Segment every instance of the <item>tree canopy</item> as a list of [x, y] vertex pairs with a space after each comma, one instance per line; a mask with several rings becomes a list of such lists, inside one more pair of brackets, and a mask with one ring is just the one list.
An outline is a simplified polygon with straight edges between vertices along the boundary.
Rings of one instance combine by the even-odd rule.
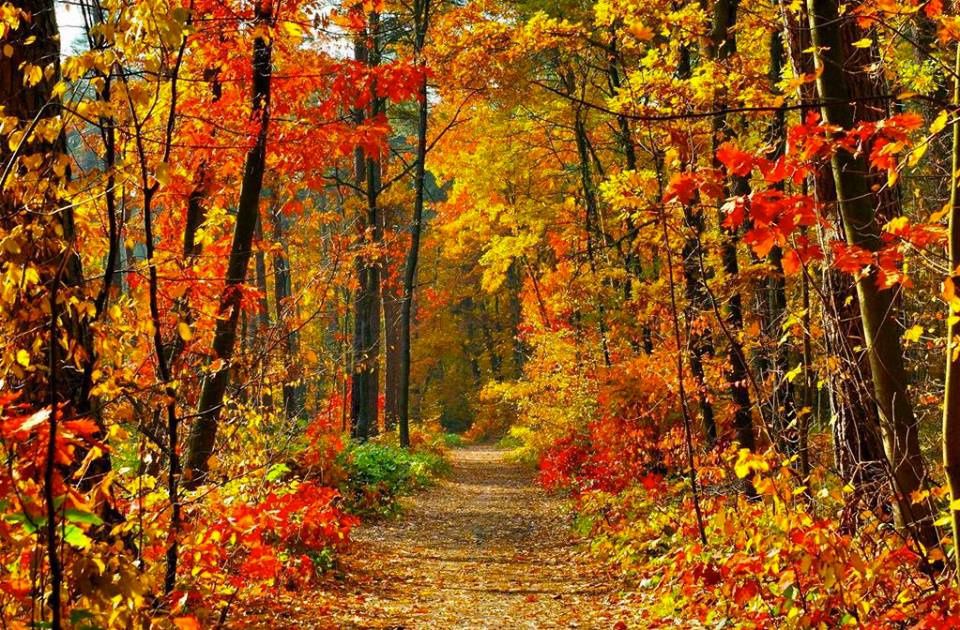
[[[462, 439], [499, 442], [517, 461], [536, 465], [543, 489], [570, 498], [578, 530], [598, 558], [631, 580], [637, 627], [954, 627], [960, 620], [960, 150], [960, 13], [942, 0], [396, 1], [256, 0], [8, 0], [0, 21], [0, 622], [3, 627], [221, 627], [261, 604], [283, 619], [277, 592], [319, 592], [358, 523], [396, 513], [398, 497], [443, 474], [446, 449]], [[84, 26], [72, 44], [58, 25], [57, 14]]]

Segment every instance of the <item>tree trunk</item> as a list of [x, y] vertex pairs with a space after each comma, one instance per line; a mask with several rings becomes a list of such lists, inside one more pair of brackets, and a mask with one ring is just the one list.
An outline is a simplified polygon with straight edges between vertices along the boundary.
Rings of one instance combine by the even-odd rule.
[[[632, 216], [628, 212], [623, 222], [626, 231], [624, 263], [628, 279], [624, 286], [624, 300], [635, 299], [636, 285], [644, 279], [644, 270], [636, 249], [637, 228]], [[631, 124], [627, 116], [621, 113], [617, 115], [617, 137], [623, 153], [626, 170], [637, 171], [637, 160]], [[617, 41], [614, 35], [610, 41], [610, 59], [607, 70], [610, 87], [614, 96], [618, 95], [622, 87], [618, 65], [618, 56]], [[641, 326], [641, 344], [634, 344], [638, 348], [642, 348], [645, 354], [651, 354], [653, 350], [653, 335], [649, 323], [644, 321]]]
[[[53, 95], [53, 87], [60, 77], [59, 33], [53, 0], [13, 0], [11, 7], [22, 12], [19, 25], [6, 34], [2, 42], [13, 51], [0, 57], [0, 104], [5, 116], [17, 119], [17, 130], [24, 134], [18, 143], [12, 129], [5, 129], [0, 142], [0, 167], [4, 170], [0, 186], [0, 234], [7, 244], [0, 258], [3, 268], [35, 269], [39, 282], [19, 290], [12, 314], [4, 323], [3, 338], [28, 354], [33, 371], [25, 372], [18, 367], [9, 369], [10, 387], [20, 386], [23, 401], [37, 408], [50, 407], [49, 443], [54, 445], [61, 403], [68, 405], [68, 414], [87, 414], [90, 410], [89, 399], [83, 395], [83, 371], [64, 368], [76, 358], [82, 365], [91, 359], [90, 333], [85, 322], [60, 307], [75, 296], [81, 300], [82, 272], [79, 255], [74, 251], [73, 215], [69, 205], [61, 210], [57, 191], [68, 177], [54, 168], [59, 157], [66, 153], [64, 134], [49, 142], [33, 135], [33, 125], [60, 116], [60, 100]], [[42, 530], [49, 572], [47, 607], [51, 610], [51, 628], [61, 628], [63, 574], [57, 532], [60, 525], [54, 503], [54, 452], [49, 448], [43, 481], [47, 523]], [[23, 82], [28, 65], [43, 69], [49, 65], [54, 69], [31, 85]], [[37, 165], [29, 169], [19, 158], [42, 156]], [[65, 352], [57, 340], [66, 326], [69, 349]], [[34, 185], [39, 181], [50, 182], [45, 189]]]
[[[781, 328], [787, 312], [786, 282], [782, 262], [782, 248], [776, 244], [767, 255], [768, 275], [763, 286], [757, 288], [759, 312], [761, 318], [765, 343], [771, 350], [761, 350], [761, 380], [770, 382], [770, 395], [766, 402], [767, 412], [764, 416], [770, 419], [771, 428], [780, 450], [788, 454], [800, 453], [801, 472], [806, 476], [809, 472], [805, 449], [808, 413], [799, 418], [793, 385], [786, 375], [790, 369], [789, 362], [790, 357], [789, 346], [779, 343]], [[786, 112], [781, 108], [775, 113], [768, 130], [768, 138], [771, 149], [766, 157], [772, 161], [779, 160], [786, 152]], [[777, 85], [781, 79], [785, 55], [782, 31], [773, 31], [771, 35], [769, 48], [770, 58], [769, 82], [773, 93], [778, 91]], [[784, 185], [778, 182], [777, 187], [782, 190]]]
[[[197, 487], [204, 479], [208, 470], [208, 459], [212, 455], [221, 411], [227, 389], [242, 304], [241, 287], [245, 281], [257, 221], [265, 167], [270, 108], [271, 57], [272, 47], [265, 37], [257, 37], [254, 42], [252, 59], [253, 73], [252, 107], [254, 116], [258, 118], [259, 126], [255, 142], [246, 156], [233, 239], [227, 270], [225, 287], [220, 300], [212, 354], [223, 364], [206, 378], [201, 389], [197, 419], [191, 427], [184, 471], [185, 481], [188, 487]], [[261, 25], [267, 25], [271, 17], [269, 3], [257, 3], [256, 22]]]
[[[871, 382], [870, 366], [863, 352], [855, 352], [854, 347], [864, 347], [859, 303], [852, 280], [843, 281], [838, 273], [826, 269], [823, 275], [824, 319], [826, 351], [844, 363], [837, 368], [828, 369], [825, 377], [829, 383], [828, 391], [836, 466], [842, 479], [856, 488], [861, 495], [876, 494], [870, 488], [883, 477], [884, 452], [881, 443], [876, 405], [870, 400]], [[787, 50], [795, 75], [814, 75], [813, 59], [807, 51], [812, 47], [807, 9], [802, 6], [796, 14], [784, 7]], [[836, 205], [836, 192], [831, 171], [820, 168], [813, 177], [813, 191], [817, 204], [827, 209]], [[812, 103], [817, 99], [816, 86], [807, 84], [800, 89], [801, 102]], [[810, 378], [806, 397], [810, 401], [814, 384]]]
[[[858, 278], [856, 287], [880, 424], [884, 447], [896, 487], [898, 521], [914, 531], [927, 548], [937, 545], [939, 540], [931, 519], [930, 506], [925, 502], [911, 503], [910, 494], [922, 489], [925, 482], [925, 471], [919, 445], [917, 420], [908, 395], [899, 326], [891, 315], [895, 306], [894, 292], [877, 287], [876, 269]], [[821, 113], [825, 123], [851, 129], [858, 121], [852, 95], [843, 68], [846, 62], [841, 37], [841, 24], [855, 21], [848, 15], [841, 19], [837, 0], [806, 0], [816, 67], [820, 72], [816, 82], [818, 94], [822, 102]], [[832, 157], [831, 164], [839, 209], [847, 242], [871, 252], [878, 251], [882, 245], [880, 224], [877, 220], [870, 188], [869, 166], [865, 155], [838, 151]]]
[[[404, 273], [400, 320], [400, 376], [398, 384], [398, 420], [401, 446], [408, 447], [410, 443], [409, 432], [409, 408], [411, 361], [411, 330], [413, 317], [412, 312], [423, 219], [425, 196], [425, 167], [429, 110], [427, 76], [425, 71], [419, 89], [416, 161], [414, 176], [415, 195], [411, 227], [411, 238]], [[420, 58], [429, 26], [431, 0], [414, 0], [415, 42], [414, 48], [418, 63], [424, 64]]]
[[513, 369], [511, 373], [514, 379], [522, 376], [527, 353], [525, 345], [520, 335], [520, 329], [522, 321], [522, 306], [520, 298], [522, 283], [518, 260], [514, 258], [507, 271], [506, 284], [509, 290], [508, 301], [508, 308], [510, 320], [510, 328], [512, 343]]
[[[391, 256], [389, 249], [385, 251], [381, 293], [383, 315], [384, 355], [384, 430], [389, 433], [397, 429], [399, 421], [399, 388], [401, 365], [400, 337], [401, 333], [401, 303], [403, 299], [403, 262], [405, 256]], [[396, 235], [400, 233], [399, 207], [388, 205], [380, 209], [381, 229], [383, 234], [387, 234], [388, 229], [393, 230]]]
[[[705, 378], [704, 359], [713, 355], [714, 351], [709, 328], [700, 326], [699, 321], [711, 307], [711, 301], [700, 261], [702, 257], [701, 246], [701, 237], [705, 229], [705, 224], [702, 212], [695, 199], [683, 207], [684, 221], [687, 232], [682, 251], [682, 269], [684, 278], [686, 303], [685, 316], [687, 331], [687, 351], [689, 355], [690, 370], [697, 387], [697, 396], [701, 417], [701, 421], [708, 444], [712, 447], [717, 441], [717, 429], [714, 413]], [[690, 57], [689, 50], [684, 46], [680, 52], [680, 61], [676, 75], [682, 79], [689, 79], [691, 75]], [[658, 155], [655, 159], [662, 160], [662, 156]]]
[[250, 340], [250, 347], [254, 358], [251, 366], [249, 378], [254, 378], [254, 372], [259, 371], [256, 377], [260, 380], [256, 391], [260, 393], [259, 402], [266, 409], [272, 409], [273, 401], [270, 391], [269, 382], [264, 382], [270, 359], [265, 336], [270, 326], [270, 312], [268, 298], [266, 259], [263, 249], [263, 222], [258, 208], [258, 214], [254, 236], [254, 266], [256, 287], [259, 293], [258, 310], [249, 329]]
[[[362, 441], [378, 432], [379, 408], [379, 373], [381, 317], [381, 277], [380, 262], [360, 255], [355, 263], [359, 284], [354, 303], [353, 370], [351, 384], [351, 436]], [[380, 158], [368, 156], [358, 147], [355, 157], [357, 186], [364, 186], [366, 209], [363, 225], [365, 229], [361, 239], [366, 242], [368, 232], [375, 247], [381, 243], [382, 231], [378, 205], [380, 181]], [[368, 31], [355, 42], [355, 59], [371, 67], [379, 65], [379, 15], [371, 12], [368, 23]], [[371, 100], [369, 117], [381, 114], [383, 100], [374, 96]], [[366, 115], [361, 109], [354, 112], [356, 123], [362, 123]]]
[[289, 358], [283, 386], [284, 411], [286, 419], [292, 419], [305, 413], [306, 382], [298, 359], [300, 352], [299, 332], [291, 329], [288, 322], [294, 314], [292, 301], [292, 280], [282, 216], [278, 206], [271, 214], [273, 237], [279, 247], [274, 250], [273, 259], [275, 306], [276, 320], [284, 339], [284, 356]]
[[[385, 431], [392, 432], [398, 425], [401, 414], [399, 409], [400, 397], [400, 384], [402, 367], [401, 350], [402, 306], [404, 289], [402, 283], [402, 278], [388, 277], [383, 281], [382, 292], [384, 323], [384, 346], [385, 364], [384, 387], [384, 421]], [[398, 264], [391, 267], [399, 268]]]
[[[960, 124], [955, 119], [953, 123], [950, 206], [948, 238], [950, 273], [945, 292], [949, 303], [946, 336], [946, 359], [945, 392], [943, 404], [943, 431], [942, 438], [943, 462], [951, 497], [950, 512], [954, 545], [960, 540], [960, 505], [956, 504], [960, 496], [960, 185], [957, 181], [957, 174], [960, 170]], [[960, 45], [957, 45], [954, 76], [953, 106], [960, 106]], [[960, 581], [960, 554], [955, 554], [958, 581]]]
[[[756, 447], [753, 427], [749, 389], [750, 372], [740, 339], [743, 328], [742, 296], [738, 290], [727, 299], [725, 325], [727, 333], [728, 363], [726, 374], [731, 398], [734, 404], [734, 426], [736, 438], [741, 447], [754, 451]], [[739, 0], [717, 0], [714, 4], [714, 11], [709, 53], [716, 62], [722, 62], [737, 52], [737, 45], [735, 31]], [[736, 230], [726, 230], [721, 245], [721, 261], [726, 276], [731, 280], [736, 280], [739, 275], [739, 267], [737, 249], [739, 238]], [[731, 139], [733, 135], [727, 124], [725, 113], [713, 117], [714, 142]], [[728, 192], [734, 196], [747, 196], [750, 192], [749, 181], [744, 177], [732, 176]], [[716, 99], [715, 110], [722, 111], [727, 107], [722, 87]], [[714, 156], [714, 168], [721, 168], [719, 160]], [[749, 483], [747, 489], [750, 494], [755, 493]]]
[[[578, 166], [586, 209], [584, 226], [586, 243], [587, 256], [591, 274], [597, 276], [595, 237], [602, 245], [606, 245], [606, 236], [600, 223], [599, 206], [591, 167], [585, 117], [582, 106], [578, 102], [574, 106], [574, 131], [579, 161]], [[611, 366], [606, 319], [606, 311], [601, 296], [595, 297], [598, 319], [597, 323], [604, 363], [607, 367]], [[571, 98], [575, 98], [575, 81], [572, 71], [567, 74], [567, 91]]]
[[[3, 255], [4, 262], [12, 266], [32, 266], [41, 278], [36, 291], [26, 288], [21, 293], [17, 307], [23, 315], [41, 312], [41, 304], [49, 300], [48, 294], [54, 283], [60, 285], [59, 295], [65, 302], [81, 287], [83, 282], [80, 256], [72, 247], [75, 234], [72, 207], [59, 208], [57, 189], [69, 176], [55, 171], [55, 161], [67, 152], [64, 134], [51, 141], [43, 140], [32, 133], [34, 125], [61, 115], [60, 99], [50, 96], [60, 76], [59, 33], [52, 0], [15, 0], [12, 7], [24, 12], [19, 27], [4, 38], [13, 50], [13, 54], [0, 56], [0, 103], [5, 115], [18, 119], [17, 130], [24, 133], [23, 140], [11, 147], [12, 130], [6, 130], [0, 146], [0, 166], [3, 170], [0, 227], [11, 240]], [[74, 411], [85, 413], [89, 410], [89, 401], [79, 395], [82, 391], [82, 373], [72, 369], [59, 374], [57, 399], [74, 407]], [[24, 400], [45, 405], [49, 395], [47, 379], [52, 375], [36, 369], [23, 377]], [[83, 364], [89, 356], [90, 332], [80, 321], [64, 313], [64, 320], [70, 331], [70, 353], [77, 353]], [[21, 339], [20, 346], [32, 353], [33, 339], [46, 329], [17, 317], [14, 326], [24, 325], [22, 332], [8, 331], [6, 339]], [[39, 356], [57, 355], [57, 365], [70, 359], [58, 344], [47, 338], [31, 363], [42, 364]], [[55, 72], [49, 75], [45, 73], [35, 85], [24, 85], [25, 65], [37, 66], [42, 70], [50, 64]], [[21, 159], [38, 155], [44, 156], [37, 167], [27, 170]], [[46, 180], [52, 184], [41, 192], [31, 182]], [[25, 211], [28, 206], [46, 208], [50, 211]], [[27, 38], [36, 38], [31, 44], [23, 44]], [[19, 252], [13, 253], [15, 244]]]

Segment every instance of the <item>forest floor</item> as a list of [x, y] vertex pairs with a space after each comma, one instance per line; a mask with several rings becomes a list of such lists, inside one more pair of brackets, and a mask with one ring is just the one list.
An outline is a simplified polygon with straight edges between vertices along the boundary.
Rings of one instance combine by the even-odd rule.
[[535, 483], [530, 469], [506, 460], [506, 451], [490, 447], [477, 446], [451, 451], [451, 476], [405, 502], [403, 513], [396, 519], [367, 524], [355, 530], [350, 552], [342, 559], [342, 578], [315, 599], [312, 593], [291, 593], [288, 606], [273, 602], [273, 609], [284, 608], [283, 618], [274, 620], [271, 627], [326, 628], [593, 628], [624, 627], [618, 621], [626, 616], [627, 603], [618, 594], [619, 580], [593, 561], [572, 534], [560, 499], [548, 496]]

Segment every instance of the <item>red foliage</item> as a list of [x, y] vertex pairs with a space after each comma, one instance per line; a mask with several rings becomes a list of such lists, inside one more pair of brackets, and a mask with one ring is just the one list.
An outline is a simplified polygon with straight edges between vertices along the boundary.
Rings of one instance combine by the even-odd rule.
[[[349, 541], [350, 530], [360, 521], [340, 508], [340, 494], [336, 489], [309, 482], [301, 482], [271, 490], [261, 501], [214, 506], [213, 513], [218, 515], [207, 521], [197, 521], [194, 525], [197, 538], [184, 558], [187, 570], [212, 576], [224, 575], [231, 584], [238, 587], [260, 583], [264, 586], [274, 586], [280, 578], [299, 583], [310, 580], [316, 569], [310, 553], [343, 549]], [[191, 592], [187, 598], [197, 598], [198, 594]]]

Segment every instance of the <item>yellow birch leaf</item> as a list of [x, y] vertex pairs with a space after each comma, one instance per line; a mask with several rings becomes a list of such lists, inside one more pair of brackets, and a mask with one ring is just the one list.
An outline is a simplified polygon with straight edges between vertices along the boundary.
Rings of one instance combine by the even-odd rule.
[[947, 123], [948, 119], [948, 114], [946, 110], [941, 110], [937, 117], [933, 122], [930, 127], [930, 132], [934, 134], [938, 133], [944, 129]]
[[904, 339], [911, 342], [915, 342], [919, 341], [921, 336], [923, 332], [923, 327], [919, 325], [915, 325], [905, 331], [903, 335]]

